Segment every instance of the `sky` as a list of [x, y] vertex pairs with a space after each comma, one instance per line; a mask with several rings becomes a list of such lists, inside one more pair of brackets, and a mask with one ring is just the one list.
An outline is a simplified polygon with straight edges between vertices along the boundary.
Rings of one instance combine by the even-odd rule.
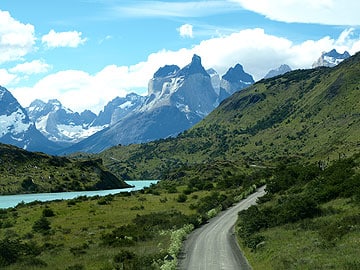
[[148, 82], [159, 68], [165, 65], [176, 64], [181, 68], [190, 63], [193, 54], [199, 55], [205, 68], [214, 68], [221, 76], [231, 67], [239, 63], [257, 80], [263, 78], [269, 70], [276, 68], [283, 64], [289, 64], [292, 69], [311, 68], [312, 63], [324, 52], [335, 48], [341, 53], [346, 50], [353, 55], [360, 50], [360, 0], [268, 0], [148, 1], [120, 0], [54, 0], [50, 1], [38, 0], [0, 0], [0, 85], [7, 88], [18, 100], [22, 106], [27, 107], [34, 99], [40, 99], [46, 102], [50, 99], [57, 99], [66, 107], [78, 112], [89, 109], [97, 114], [111, 100], [118, 96], [122, 97], [131, 92], [146, 95]]

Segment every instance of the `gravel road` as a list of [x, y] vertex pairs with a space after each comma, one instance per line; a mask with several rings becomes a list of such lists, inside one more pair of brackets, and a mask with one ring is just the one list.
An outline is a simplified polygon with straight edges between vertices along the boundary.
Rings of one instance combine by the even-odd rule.
[[184, 270], [246, 270], [251, 269], [246, 259], [242, 254], [236, 241], [234, 233], [234, 225], [237, 219], [238, 212], [247, 208], [256, 203], [256, 199], [265, 194], [265, 187], [261, 187], [258, 191], [227, 210], [222, 212], [216, 217], [212, 219], [205, 225], [191, 233], [185, 243], [179, 262], [179, 269]]

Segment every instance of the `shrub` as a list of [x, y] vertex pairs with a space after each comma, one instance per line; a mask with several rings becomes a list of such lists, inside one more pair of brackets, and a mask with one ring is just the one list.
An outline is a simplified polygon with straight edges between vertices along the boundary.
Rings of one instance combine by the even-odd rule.
[[302, 195], [299, 194], [286, 197], [276, 206], [273, 212], [273, 219], [275, 223], [274, 225], [279, 225], [291, 222], [295, 222], [307, 218], [311, 218], [320, 214], [320, 210], [316, 202], [312, 198]]
[[264, 236], [258, 234], [254, 234], [246, 238], [244, 242], [247, 247], [254, 251], [256, 250], [260, 243], [264, 242], [265, 238]]
[[6, 266], [16, 262], [20, 256], [20, 251], [19, 247], [21, 243], [17, 240], [16, 240], [5, 239], [0, 242], [0, 266]]
[[36, 232], [42, 233], [44, 234], [48, 234], [51, 228], [49, 220], [46, 217], [42, 216], [41, 218], [36, 221], [35, 222], [33, 226], [33, 230]]
[[79, 263], [72, 265], [67, 267], [66, 270], [85, 270], [85, 266]]
[[114, 262], [117, 263], [123, 263], [136, 257], [135, 253], [125, 250], [121, 250], [119, 253], [114, 256]]
[[42, 215], [44, 216], [42, 217], [51, 217], [55, 216], [55, 215], [54, 211], [50, 208], [46, 207], [47, 208], [43, 209]]
[[41, 249], [33, 242], [23, 244], [19, 239], [11, 239], [7, 238], [0, 241], [0, 267], [9, 265], [15, 263], [19, 260], [27, 259], [28, 265], [32, 261], [38, 265], [43, 264], [38, 260], [35, 257], [41, 253]]
[[177, 202], [182, 203], [187, 201], [187, 195], [183, 194], [179, 194], [177, 200]]

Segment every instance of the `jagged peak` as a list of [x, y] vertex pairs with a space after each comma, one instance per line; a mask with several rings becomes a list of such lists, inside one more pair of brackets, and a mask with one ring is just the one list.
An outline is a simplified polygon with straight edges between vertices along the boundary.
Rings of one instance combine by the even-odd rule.
[[240, 82], [238, 81], [249, 82], [254, 83], [254, 80], [252, 76], [244, 71], [243, 67], [241, 64], [237, 64], [233, 67], [229, 68], [225, 75], [221, 76], [223, 77], [221, 78], [230, 82]]
[[33, 100], [30, 104], [30, 107], [42, 105], [43, 105], [47, 104], [42, 100], [38, 99]]
[[270, 70], [265, 76], [264, 79], [268, 79], [279, 75], [282, 75], [293, 70], [291, 68], [289, 65], [285, 64], [281, 64], [278, 68]]
[[209, 77], [209, 75], [206, 71], [202, 65], [201, 61], [201, 57], [195, 54], [194, 54], [192, 58], [192, 62], [180, 70], [178, 71], [177, 75], [180, 76], [186, 76], [199, 73], [204, 75], [205, 76]]
[[344, 51], [342, 54], [337, 51], [336, 49], [332, 49], [331, 51], [327, 52], [323, 52], [322, 55], [324, 56], [335, 57], [339, 59], [346, 59], [350, 57], [350, 55], [348, 51]]

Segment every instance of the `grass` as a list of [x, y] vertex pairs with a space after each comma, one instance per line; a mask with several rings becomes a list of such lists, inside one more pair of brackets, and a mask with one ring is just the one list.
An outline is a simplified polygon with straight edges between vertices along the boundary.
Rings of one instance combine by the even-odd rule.
[[[273, 228], [259, 232], [266, 238], [264, 245], [254, 252], [244, 246], [241, 247], [254, 270], [271, 269], [310, 269], [359, 269], [360, 265], [360, 261], [358, 255], [358, 246], [360, 242], [360, 228], [358, 224], [351, 229], [343, 237], [337, 238], [335, 235], [332, 241], [326, 240], [316, 228], [323, 228], [323, 224], [331, 224], [346, 216], [360, 215], [359, 207], [354, 207], [349, 208], [349, 204], [348, 200], [339, 199], [331, 203], [339, 213], [300, 222], [290, 225], [286, 225]], [[307, 221], [310, 224], [306, 225]]]
[[[320, 171], [314, 167], [292, 167], [293, 169], [283, 167], [268, 184], [268, 190], [270, 197], [263, 198], [258, 207], [258, 212], [248, 210], [241, 213], [238, 227], [238, 238], [244, 253], [254, 270], [293, 269], [360, 269], [360, 260], [358, 256], [358, 246], [360, 242], [360, 203], [357, 189], [359, 182], [359, 154], [352, 159], [340, 160]], [[315, 199], [316, 207], [300, 203], [307, 200], [311, 203], [311, 198]], [[293, 215], [295, 211], [303, 217]], [[313, 191], [314, 186], [317, 190]]]
[[[166, 213], [173, 210], [179, 211], [183, 214], [188, 216], [196, 214], [196, 209], [189, 207], [210, 193], [206, 191], [197, 191], [188, 196], [185, 202], [178, 202], [179, 192], [171, 193], [161, 191], [161, 195], [135, 193], [129, 196], [123, 194], [111, 196], [107, 204], [99, 204], [103, 198], [86, 198], [63, 201], [29, 204], [7, 210], [1, 217], [1, 224], [8, 222], [9, 226], [0, 226], [1, 238], [20, 239], [22, 243], [34, 243], [43, 250], [41, 254], [32, 258], [44, 262], [46, 266], [39, 266], [33, 261], [28, 262], [23, 258], [16, 263], [8, 266], [4, 266], [0, 269], [24, 269], [26, 264], [26, 269], [66, 269], [77, 264], [81, 265], [86, 269], [111, 269], [115, 267], [114, 258], [122, 250], [127, 250], [134, 253], [141, 261], [149, 260], [154, 262], [161, 259], [166, 254], [170, 244], [171, 231], [182, 224], [166, 229], [161, 229], [155, 232], [154, 236], [144, 241], [140, 240], [130, 245], [111, 246], [102, 244], [102, 236], [122, 226], [132, 224], [136, 217], [146, 215], [150, 218], [152, 213]], [[51, 209], [55, 215], [45, 218], [50, 222], [51, 228], [46, 234], [34, 232], [33, 225], [43, 214], [44, 209]], [[139, 269], [152, 269], [144, 267]], [[184, 186], [178, 189], [183, 190]], [[163, 222], [167, 222], [166, 217]]]

